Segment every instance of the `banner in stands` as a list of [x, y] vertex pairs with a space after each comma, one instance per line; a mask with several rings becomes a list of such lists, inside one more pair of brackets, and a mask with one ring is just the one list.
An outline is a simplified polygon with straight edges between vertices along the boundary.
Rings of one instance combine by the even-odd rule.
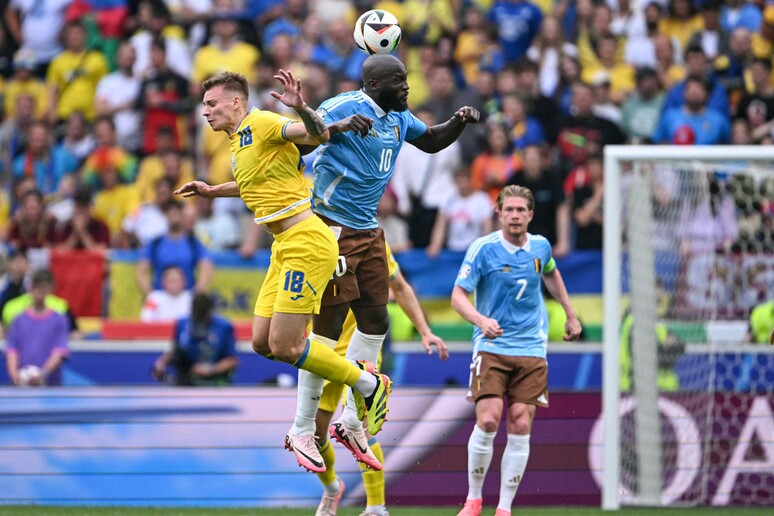
[[[219, 310], [225, 316], [240, 319], [252, 318], [254, 303], [269, 264], [269, 251], [261, 250], [251, 259], [241, 259], [236, 252], [213, 253], [215, 273], [211, 289], [217, 299]], [[405, 275], [411, 282], [419, 297], [424, 299], [445, 298], [450, 296], [459, 267], [464, 257], [464, 253], [445, 252], [433, 259], [428, 258], [424, 251], [414, 250], [396, 256]], [[109, 317], [119, 319], [137, 319], [143, 301], [135, 279], [136, 251], [111, 251], [110, 262], [110, 288]], [[592, 294], [597, 296], [601, 293], [602, 269], [601, 251], [575, 252], [558, 262], [570, 294]], [[595, 309], [594, 314], [586, 319], [596, 320], [600, 318], [596, 313], [600, 309]]]
[[104, 252], [86, 251], [63, 251], [53, 250], [50, 254], [50, 268], [55, 281], [55, 294], [67, 300], [70, 308], [74, 315], [80, 317], [98, 317], [102, 315], [102, 306], [105, 274], [106, 274], [106, 257]]
[[[317, 477], [298, 468], [294, 457], [282, 448], [282, 439], [292, 423], [296, 390], [273, 388], [122, 388], [0, 389], [0, 504], [92, 505], [101, 506], [315, 506], [323, 493]], [[669, 465], [667, 483], [672, 501], [695, 504], [770, 506], [774, 501], [774, 442], [773, 402], [765, 395], [718, 393], [713, 406], [734, 406], [735, 410], [712, 410], [712, 435], [705, 435], [706, 413], [691, 413], [696, 401], [682, 405], [680, 396], [661, 398], [664, 435], [678, 448], [677, 461]], [[399, 389], [391, 400], [390, 420], [379, 437], [384, 449], [388, 505], [448, 505], [462, 502], [467, 491], [466, 444], [473, 425], [473, 405], [465, 400], [465, 389]], [[601, 398], [598, 393], [558, 394], [551, 396], [551, 408], [539, 410], [533, 431], [529, 466], [517, 496], [517, 505], [598, 505], [600, 501], [601, 427]], [[357, 464], [342, 446], [336, 446], [338, 472], [347, 486], [346, 504], [363, 504], [364, 492]], [[502, 427], [495, 440], [496, 449], [483, 495], [488, 505], [498, 499], [500, 458], [507, 438]], [[697, 441], [710, 445], [707, 453], [696, 453]], [[633, 405], [622, 400], [622, 420]], [[709, 475], [706, 491], [698, 486]]]

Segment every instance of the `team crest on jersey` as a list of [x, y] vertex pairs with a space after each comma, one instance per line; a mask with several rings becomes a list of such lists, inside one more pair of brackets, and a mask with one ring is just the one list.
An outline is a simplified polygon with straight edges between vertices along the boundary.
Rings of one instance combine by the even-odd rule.
[[328, 113], [326, 109], [322, 108], [318, 108], [317, 113], [320, 117], [321, 119], [325, 119]]
[[505, 265], [501, 268], [501, 272], [505, 273], [509, 273], [513, 270], [512, 269], [509, 265]]
[[470, 276], [471, 269], [470, 265], [466, 264], [460, 269], [460, 270], [458, 274], [458, 279], [464, 279]]

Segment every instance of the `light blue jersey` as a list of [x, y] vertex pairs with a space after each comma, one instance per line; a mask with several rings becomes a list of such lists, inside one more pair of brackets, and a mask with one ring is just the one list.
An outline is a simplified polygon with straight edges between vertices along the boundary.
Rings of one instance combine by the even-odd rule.
[[473, 337], [473, 354], [483, 351], [510, 356], [521, 356], [545, 358], [548, 334], [548, 323], [547, 314], [541, 291], [542, 274], [551, 272], [555, 267], [550, 244], [543, 236], [529, 234], [524, 247], [517, 247], [505, 240], [500, 230], [475, 240], [469, 247], [455, 283], [466, 291], [475, 293], [475, 306], [478, 312], [487, 317], [497, 320], [504, 334], [496, 339], [486, 339], [480, 328], [475, 327]]
[[428, 127], [407, 110], [402, 112], [391, 111], [386, 113], [362, 90], [343, 93], [322, 103], [318, 111], [326, 124], [344, 119], [355, 114], [361, 114], [374, 120], [372, 130], [365, 138], [351, 131], [334, 135], [330, 141], [319, 148], [319, 153], [314, 162], [314, 211], [340, 224], [356, 229], [372, 229], [377, 227], [376, 214], [377, 206], [394, 171], [394, 162], [405, 140], [413, 140], [423, 135]]

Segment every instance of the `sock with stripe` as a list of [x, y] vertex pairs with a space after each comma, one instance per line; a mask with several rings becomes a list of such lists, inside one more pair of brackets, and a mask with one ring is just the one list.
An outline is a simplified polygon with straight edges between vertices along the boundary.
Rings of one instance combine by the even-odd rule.
[[[298, 369], [297, 399], [296, 412], [293, 425], [290, 431], [290, 435], [306, 435], [315, 433], [315, 418], [319, 404], [323, 389], [325, 380], [311, 372], [303, 369]], [[336, 347], [336, 341], [313, 334], [309, 334], [309, 340], [321, 343], [332, 349]]]
[[468, 478], [469, 488], [467, 499], [481, 499], [484, 480], [492, 459], [493, 451], [493, 442], [496, 432], [485, 432], [475, 425], [468, 442]]
[[[366, 335], [356, 328], [348, 346], [347, 351], [346, 358], [352, 360], [367, 360], [375, 364], [378, 359], [382, 344], [387, 334], [377, 335]], [[352, 390], [347, 390], [346, 405], [343, 415], [343, 420], [346, 427], [351, 428], [357, 428], [361, 423], [357, 415], [357, 408]]]
[[[368, 468], [366, 468], [364, 464], [360, 463], [361, 474], [366, 495], [366, 503], [367, 501], [366, 513], [380, 514], [384, 514], [385, 506], [385, 479], [383, 470], [378, 471]], [[371, 437], [369, 444], [370, 448], [381, 464], [384, 464], [384, 456], [382, 448], [377, 438]]]
[[319, 451], [324, 461], [326, 467], [326, 471], [322, 473], [317, 473], [317, 476], [322, 483], [327, 495], [334, 496], [339, 493], [340, 487], [339, 482], [337, 481], [335, 469], [335, 450], [330, 440], [326, 439], [325, 443], [320, 446]]
[[502, 456], [501, 465], [501, 482], [498, 508], [510, 511], [515, 496], [524, 474], [530, 451], [530, 435], [507, 434], [507, 444]]

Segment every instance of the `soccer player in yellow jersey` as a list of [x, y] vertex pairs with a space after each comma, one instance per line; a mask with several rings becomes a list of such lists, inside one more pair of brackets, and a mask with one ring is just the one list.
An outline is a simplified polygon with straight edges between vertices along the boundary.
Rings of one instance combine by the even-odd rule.
[[[269, 269], [256, 301], [252, 330], [252, 349], [265, 357], [287, 362], [304, 371], [351, 387], [361, 396], [360, 401], [368, 412], [385, 411], [390, 382], [388, 376], [366, 371], [373, 368], [368, 364], [348, 361], [320, 342], [314, 334], [305, 336], [307, 326], [313, 314], [319, 313], [322, 294], [336, 267], [338, 256], [338, 246], [332, 231], [311, 210], [311, 194], [303, 176], [303, 165], [297, 145], [317, 145], [328, 140], [330, 132], [315, 111], [306, 105], [301, 94], [301, 84], [290, 71], [280, 70], [275, 77], [281, 84], [283, 92], [272, 92], [272, 96], [298, 113], [302, 124], [268, 111], [247, 108], [248, 84], [245, 76], [226, 71], [204, 81], [203, 114], [214, 131], [224, 131], [229, 134], [233, 181], [213, 186], [200, 181], [188, 182], [174, 193], [188, 197], [198, 195], [210, 198], [239, 196], [254, 213], [256, 223], [264, 225], [275, 237]], [[324, 472], [325, 466], [314, 441], [314, 427], [287, 435], [285, 447], [294, 452], [300, 465], [311, 471]], [[336, 129], [353, 130], [344, 119]]]
[[[335, 516], [344, 492], [344, 483], [336, 475], [334, 468], [335, 454], [327, 432], [334, 412], [340, 403], [344, 385], [328, 381], [325, 384], [316, 416], [316, 435], [326, 467], [326, 471], [317, 475], [324, 487], [324, 494], [316, 512], [316, 516]], [[440, 360], [448, 359], [448, 348], [442, 339], [432, 333], [415, 293], [400, 271], [399, 266], [386, 242], [385, 248], [391, 290], [397, 303], [408, 316], [421, 336], [424, 349], [428, 354], [432, 354], [432, 347], [436, 347]], [[386, 516], [384, 473], [382, 466], [384, 458], [380, 443], [371, 435], [368, 443], [370, 448], [369, 453], [379, 464], [378, 468], [371, 468], [366, 460], [361, 462], [361, 472], [366, 493], [366, 510], [360, 516]], [[341, 336], [336, 345], [335, 351], [342, 356], [346, 355], [347, 348], [356, 328], [356, 321], [354, 315], [350, 310], [344, 323]]]

